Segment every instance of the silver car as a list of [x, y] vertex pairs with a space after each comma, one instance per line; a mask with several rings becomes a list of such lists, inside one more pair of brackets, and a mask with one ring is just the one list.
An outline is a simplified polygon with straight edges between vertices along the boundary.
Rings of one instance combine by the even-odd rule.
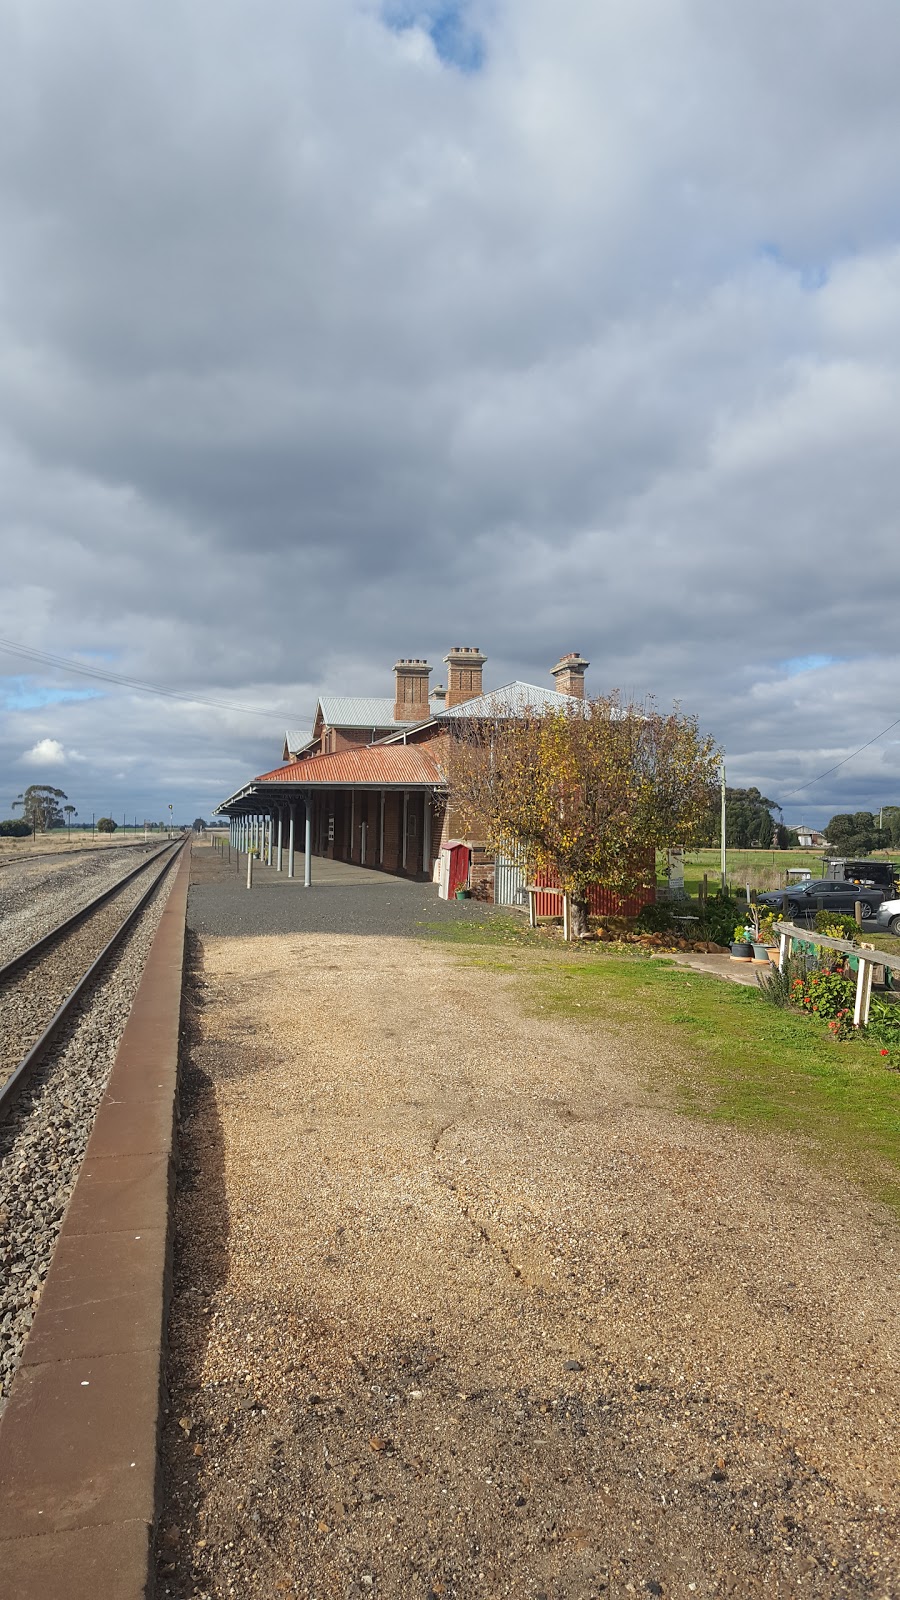
[[884, 900], [878, 908], [873, 922], [867, 924], [871, 931], [886, 931], [900, 937], [900, 899]]

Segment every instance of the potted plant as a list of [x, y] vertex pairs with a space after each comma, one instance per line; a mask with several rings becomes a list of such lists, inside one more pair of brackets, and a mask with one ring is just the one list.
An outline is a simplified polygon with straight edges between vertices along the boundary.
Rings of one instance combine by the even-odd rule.
[[748, 935], [748, 931], [742, 922], [735, 928], [730, 950], [730, 959], [750, 961], [753, 959], [753, 947]]
[[778, 939], [775, 930], [775, 914], [754, 902], [749, 905], [747, 933], [750, 939], [752, 948], [752, 959], [759, 964], [769, 964], [773, 959], [777, 960], [779, 953]]
[[463, 900], [471, 897], [471, 890], [467, 887], [458, 887], [455, 892], [455, 898], [458, 900]]

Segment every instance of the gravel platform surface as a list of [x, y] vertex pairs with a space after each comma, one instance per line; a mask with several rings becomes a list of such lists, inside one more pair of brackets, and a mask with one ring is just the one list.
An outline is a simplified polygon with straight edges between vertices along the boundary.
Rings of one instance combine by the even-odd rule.
[[[686, 1119], [642, 1086], [640, 1025], [592, 1030], [522, 1015], [514, 976], [460, 960], [447, 946], [403, 937], [305, 932], [252, 938], [193, 935], [176, 1246], [158, 1581], [159, 1596], [395, 1600], [606, 1600], [631, 1595], [891, 1598], [900, 1593], [896, 1434], [900, 1394], [898, 1228], [892, 1214], [799, 1161], [789, 1145]], [[191, 902], [194, 925], [209, 917], [209, 888], [197, 885]]]
[[6, 963], [43, 935], [53, 929], [138, 864], [139, 859], [159, 848], [158, 842], [147, 846], [109, 847], [100, 851], [90, 851], [57, 861], [24, 859], [6, 867], [0, 877], [0, 965]]
[[63, 1218], [140, 977], [173, 880], [171, 871], [125, 941], [81, 1000], [75, 1014], [0, 1123], [0, 1407], [1, 1411], [32, 1323]]

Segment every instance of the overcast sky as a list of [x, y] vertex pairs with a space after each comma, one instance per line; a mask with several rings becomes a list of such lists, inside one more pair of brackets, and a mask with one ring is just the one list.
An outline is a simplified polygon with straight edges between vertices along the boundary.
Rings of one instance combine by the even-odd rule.
[[490, 687], [517, 677], [544, 684], [559, 654], [576, 649], [592, 661], [587, 686], [680, 700], [727, 749], [729, 782], [758, 784], [796, 822], [900, 800], [900, 725], [831, 777], [791, 795], [899, 716], [900, 12], [892, 0], [734, 0], [431, 0], [0, 0], [0, 636], [9, 641], [246, 711], [155, 698], [1, 652], [0, 817], [28, 782], [60, 785], [82, 813], [192, 818], [280, 758], [282, 727], [308, 723], [320, 692], [390, 694], [397, 656], [427, 655], [444, 681], [443, 654], [455, 643], [481, 646]]

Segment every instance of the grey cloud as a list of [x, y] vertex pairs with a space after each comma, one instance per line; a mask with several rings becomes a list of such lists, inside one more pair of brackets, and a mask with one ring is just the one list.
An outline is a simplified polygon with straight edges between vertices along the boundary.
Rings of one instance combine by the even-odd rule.
[[[0, 70], [0, 467], [4, 477], [3, 540], [16, 553], [14, 582], [0, 598], [1, 631], [63, 653], [102, 648], [126, 674], [283, 710], [293, 724], [323, 688], [385, 686], [396, 654], [442, 651], [466, 636], [488, 651], [493, 682], [516, 675], [543, 681], [560, 650], [577, 646], [593, 659], [592, 682], [679, 697], [723, 740], [744, 778], [786, 790], [889, 721], [896, 678], [897, 477], [894, 421], [900, 373], [900, 250], [893, 197], [900, 22], [876, 0], [826, 14], [810, 0], [724, 10], [713, 0], [645, 0], [605, 13], [590, 0], [501, 0], [467, 8], [485, 46], [484, 70], [467, 75], [440, 65], [424, 33], [391, 33], [374, 2], [272, 0], [265, 17], [237, 0], [166, 0], [154, 8], [96, 0], [74, 12], [60, 0], [0, 1], [0, 24], [11, 43]], [[87, 752], [93, 780], [210, 795], [278, 758], [279, 724], [182, 713], [111, 692], [98, 702], [14, 715], [0, 737], [0, 762], [47, 736]], [[900, 795], [898, 747], [888, 744], [822, 790], [822, 806], [852, 781], [876, 799]], [[779, 662], [809, 652], [841, 656], [842, 667], [785, 679]], [[870, 698], [847, 698], [859, 672]]]

